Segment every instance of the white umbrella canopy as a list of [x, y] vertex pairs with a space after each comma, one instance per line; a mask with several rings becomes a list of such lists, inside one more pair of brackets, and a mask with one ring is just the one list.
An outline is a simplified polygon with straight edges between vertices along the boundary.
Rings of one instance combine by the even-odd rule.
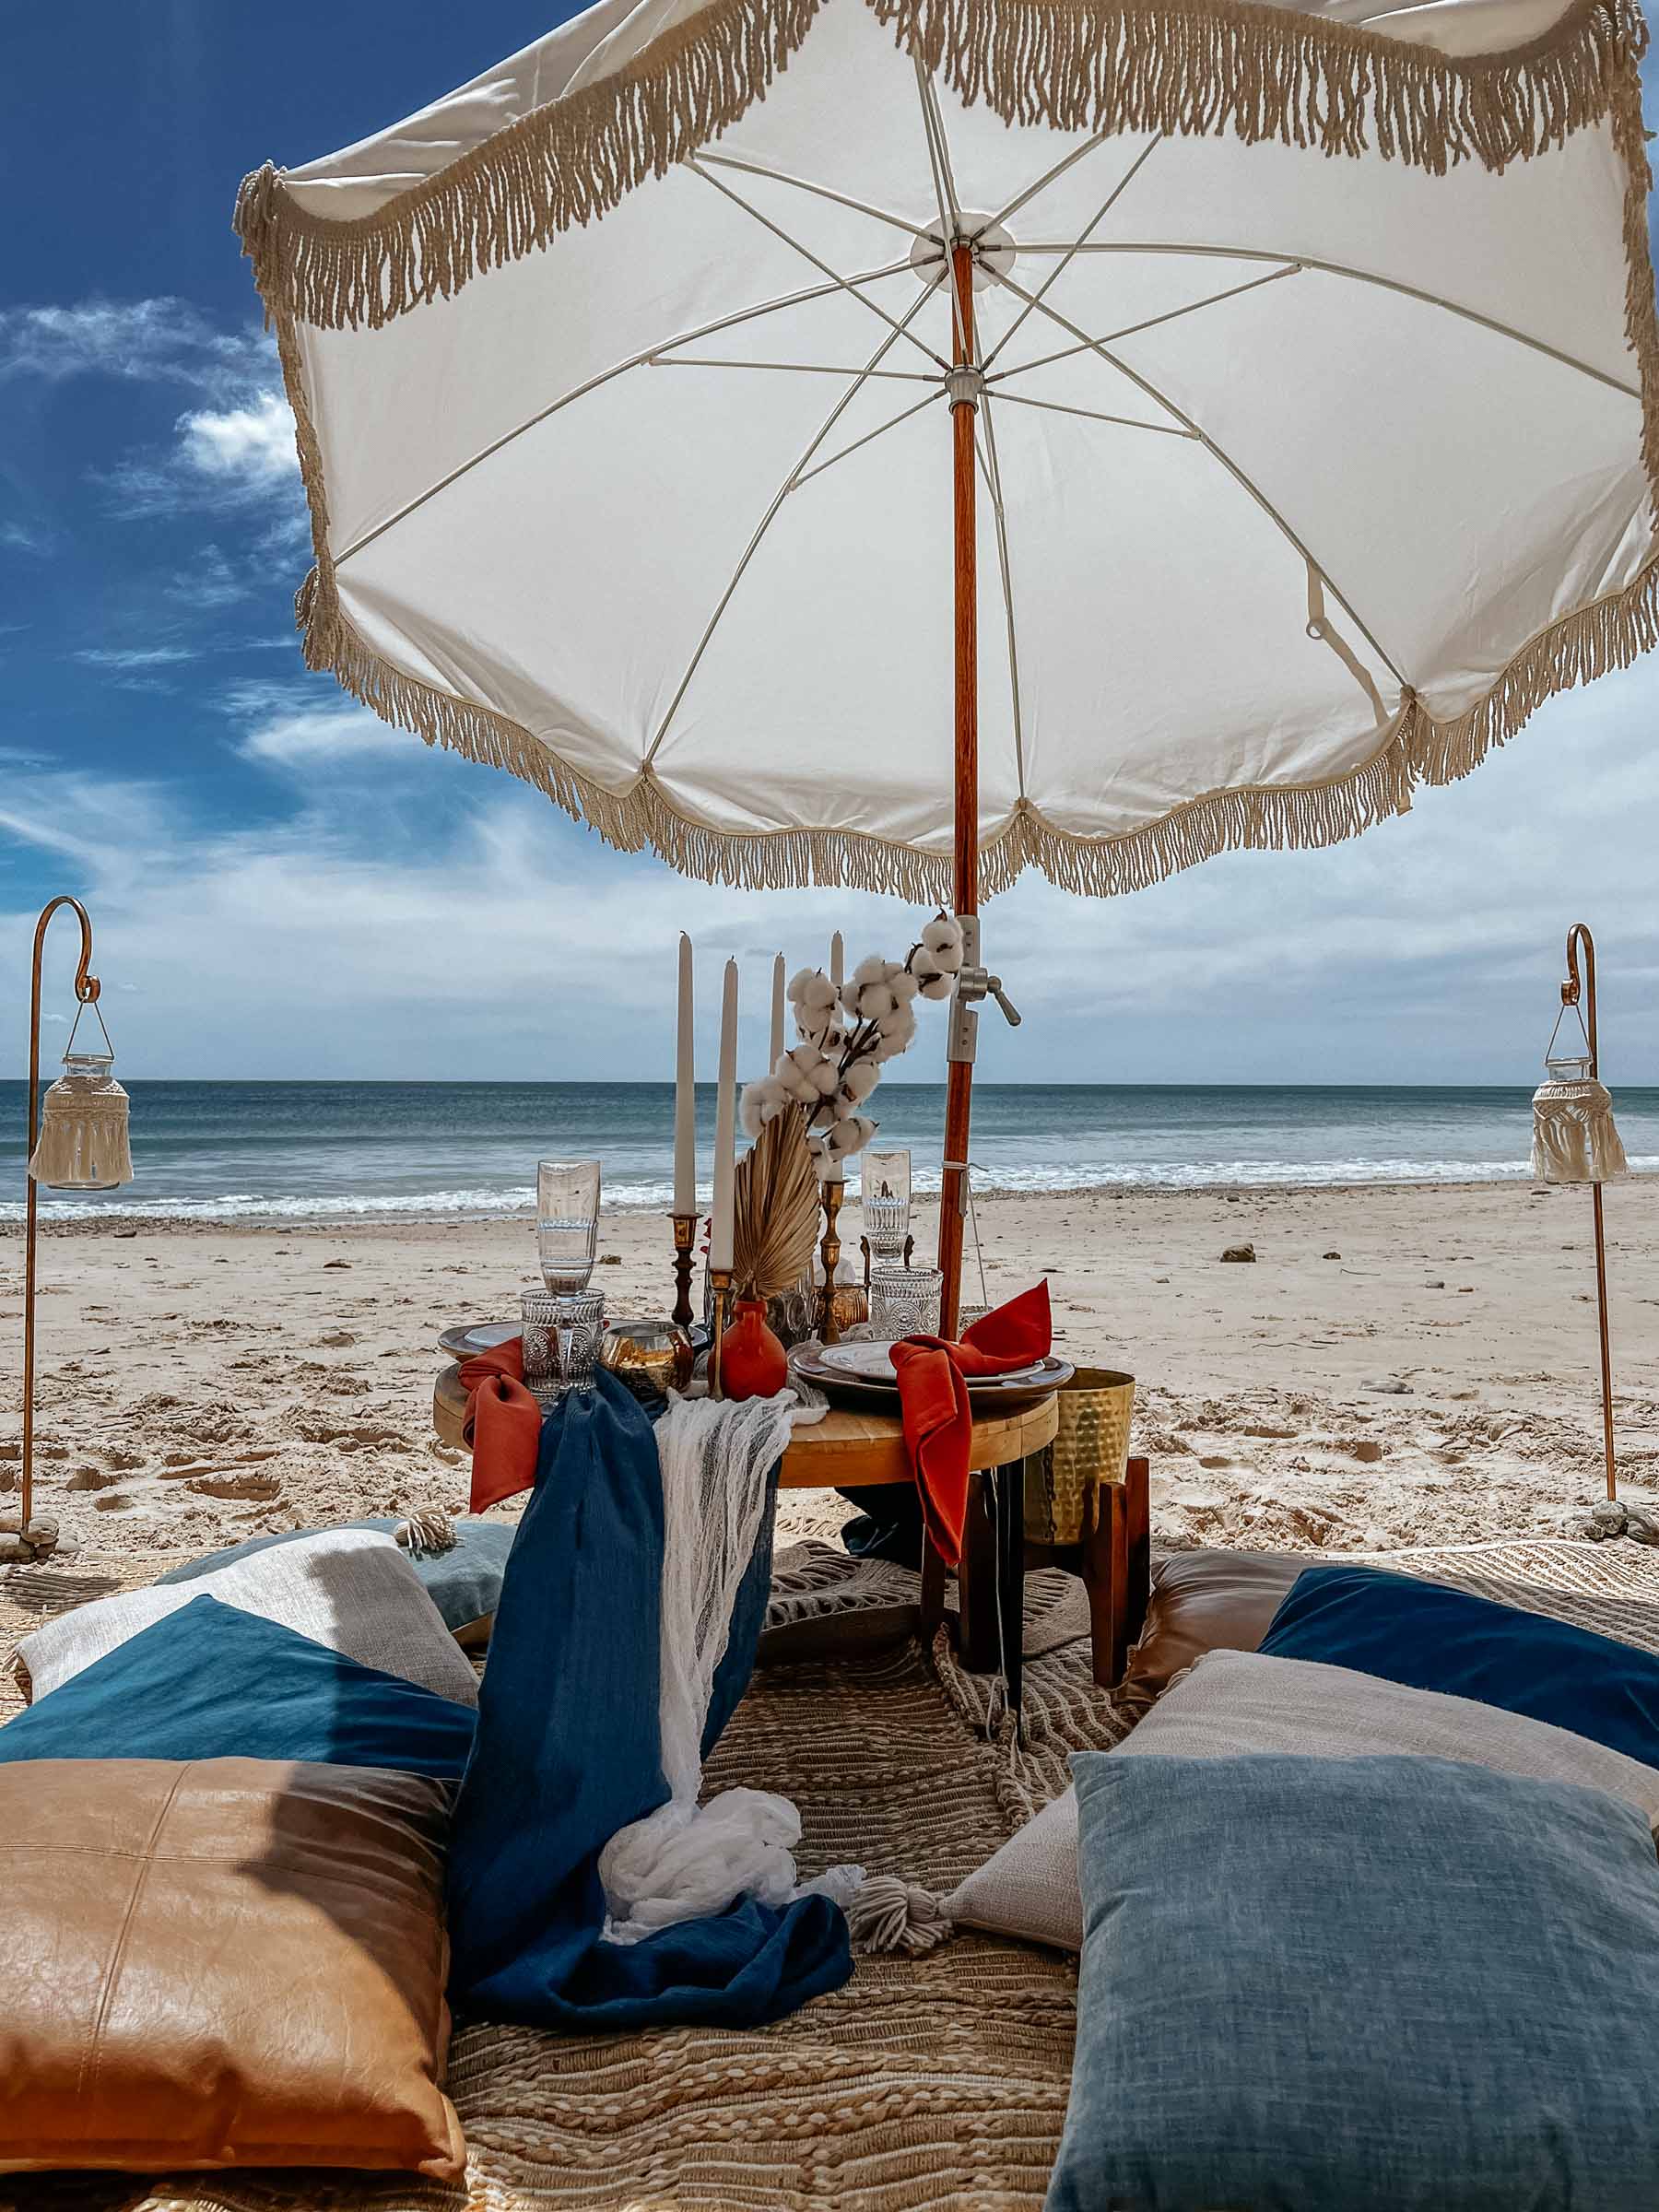
[[[279, 339], [312, 514], [316, 566], [300, 598], [308, 657], [393, 721], [534, 781], [615, 843], [732, 883], [842, 882], [949, 900], [954, 843], [952, 398], [971, 401], [979, 473], [979, 888], [994, 892], [1030, 865], [1080, 891], [1129, 889], [1229, 846], [1324, 843], [1406, 807], [1414, 784], [1461, 776], [1551, 692], [1628, 660], [1653, 640], [1659, 389], [1638, 69], [1645, 32], [1629, 0], [1443, 0], [1391, 13], [1015, 0], [608, 0], [390, 132], [319, 161], [248, 179], [237, 219]], [[975, 376], [947, 388], [959, 339], [947, 246], [971, 249]]]

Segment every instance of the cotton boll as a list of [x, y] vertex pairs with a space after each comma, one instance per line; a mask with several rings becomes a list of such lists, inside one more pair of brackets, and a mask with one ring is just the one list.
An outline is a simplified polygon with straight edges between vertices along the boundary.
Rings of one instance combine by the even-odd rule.
[[861, 1058], [850, 1066], [841, 1079], [841, 1095], [849, 1096], [855, 1104], [860, 1103], [871, 1094], [879, 1080], [879, 1070], [872, 1058]]
[[919, 987], [918, 978], [912, 973], [900, 967], [889, 979], [888, 986], [900, 1006], [907, 1005], [916, 997]]
[[787, 997], [790, 1003], [798, 1006], [806, 1003], [807, 991], [818, 972], [810, 968], [804, 968], [793, 976], [787, 985]]
[[931, 1000], [939, 1001], [949, 997], [953, 985], [953, 978], [950, 974], [940, 972], [932, 975], [919, 984], [920, 995]]
[[863, 1149], [877, 1132], [877, 1123], [866, 1117], [859, 1116], [837, 1124], [830, 1137], [838, 1157], [845, 1159]]
[[873, 982], [864, 986], [860, 994], [859, 1010], [863, 1018], [879, 1020], [893, 1014], [899, 1003], [890, 986], [884, 982]]
[[938, 964], [930, 951], [924, 946], [912, 956], [911, 973], [920, 986], [941, 972]]
[[917, 1023], [913, 1012], [907, 1007], [898, 1009], [883, 1018], [878, 1027], [882, 1043], [892, 1048], [893, 1052], [902, 1052], [913, 1040], [917, 1032]]
[[872, 955], [860, 961], [853, 971], [850, 982], [858, 986], [886, 982], [888, 964], [880, 955]]
[[811, 1071], [811, 1079], [819, 1097], [830, 1097], [837, 1089], [840, 1080], [840, 1073], [837, 1062], [824, 1056]]
[[962, 964], [963, 940], [960, 926], [953, 917], [941, 914], [924, 927], [921, 943], [940, 971], [948, 974], [956, 973]]
[[738, 1110], [739, 1124], [744, 1134], [752, 1139], [759, 1136], [765, 1117], [762, 1111], [763, 1100], [763, 1084], [758, 1081], [745, 1086], [739, 1094]]

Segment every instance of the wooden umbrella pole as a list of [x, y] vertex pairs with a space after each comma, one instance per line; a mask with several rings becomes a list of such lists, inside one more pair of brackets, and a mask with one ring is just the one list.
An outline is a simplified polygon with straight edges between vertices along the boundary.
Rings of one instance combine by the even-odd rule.
[[[1599, 1181], [1592, 1183], [1606, 1495], [1609, 1501], [1617, 1501], [1617, 1490], [1609, 1330], [1606, 1284], [1603, 1190]], [[1582, 994], [1578, 956], [1581, 946], [1583, 957], [1583, 994], [1584, 1024], [1589, 1051], [1591, 1077], [1599, 1080], [1599, 1064], [1594, 946], [1588, 927], [1576, 923], [1567, 935], [1568, 980], [1561, 990], [1564, 1002], [1577, 1005]]]
[[[963, 388], [951, 394], [954, 495], [955, 706], [954, 736], [955, 910], [960, 915], [978, 912], [978, 831], [977, 607], [975, 443], [977, 394]], [[937, 1260], [942, 1276], [940, 1330], [947, 1338], [957, 1335], [964, 1237], [972, 1074], [972, 1061], [953, 1059], [948, 1063], [944, 1159]], [[973, 366], [975, 351], [971, 248], [959, 240], [952, 249], [952, 279], [955, 289], [953, 361], [958, 368]]]

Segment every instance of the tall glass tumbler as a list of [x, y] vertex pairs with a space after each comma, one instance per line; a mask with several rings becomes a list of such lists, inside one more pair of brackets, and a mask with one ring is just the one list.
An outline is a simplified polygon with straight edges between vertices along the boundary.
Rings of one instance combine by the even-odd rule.
[[[555, 1397], [572, 1387], [590, 1388], [604, 1323], [604, 1298], [587, 1289], [596, 1257], [603, 1164], [595, 1160], [538, 1162], [536, 1229], [538, 1261], [548, 1300], [535, 1323], [526, 1310], [524, 1339], [526, 1382], [540, 1398]], [[557, 1363], [550, 1372], [530, 1373], [556, 1350]]]

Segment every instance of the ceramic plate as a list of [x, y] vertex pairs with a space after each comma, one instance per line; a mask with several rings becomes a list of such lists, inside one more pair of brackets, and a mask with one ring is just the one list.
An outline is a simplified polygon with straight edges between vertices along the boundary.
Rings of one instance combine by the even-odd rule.
[[517, 1322], [495, 1322], [454, 1326], [443, 1332], [439, 1340], [439, 1349], [452, 1359], [460, 1363], [521, 1335], [521, 1324]]
[[[821, 1388], [833, 1401], [871, 1410], [895, 1411], [899, 1402], [897, 1382], [884, 1344], [830, 1347], [819, 1356], [795, 1356], [793, 1363], [805, 1380]], [[1070, 1380], [1076, 1371], [1070, 1363], [1052, 1356], [1017, 1372], [1002, 1376], [967, 1379], [971, 1403], [983, 1412], [1046, 1395]], [[835, 1354], [879, 1354], [887, 1360], [886, 1372], [859, 1371], [844, 1359], [837, 1363]]]
[[[820, 1355], [823, 1364], [853, 1378], [892, 1385], [896, 1373], [891, 1357], [892, 1340], [876, 1340], [826, 1347]], [[1040, 1378], [1044, 1362], [1038, 1360], [998, 1378], [986, 1378], [1006, 1382], [1028, 1382]]]

